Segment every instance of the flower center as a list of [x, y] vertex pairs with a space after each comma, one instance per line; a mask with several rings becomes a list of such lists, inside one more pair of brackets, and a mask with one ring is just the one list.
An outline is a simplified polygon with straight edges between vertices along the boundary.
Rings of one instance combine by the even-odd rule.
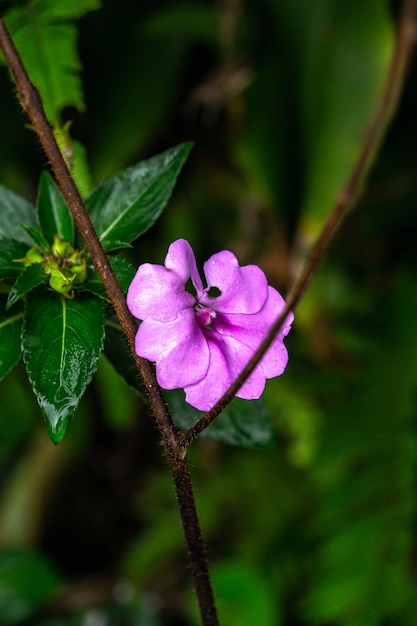
[[207, 328], [210, 328], [213, 320], [218, 316], [215, 311], [211, 309], [198, 304], [194, 306], [195, 310], [196, 318], [200, 326]]

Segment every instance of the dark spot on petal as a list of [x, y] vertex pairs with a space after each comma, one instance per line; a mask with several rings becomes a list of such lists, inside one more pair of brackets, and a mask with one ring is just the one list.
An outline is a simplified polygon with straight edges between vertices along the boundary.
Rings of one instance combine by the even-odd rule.
[[214, 298], [219, 297], [222, 293], [220, 289], [218, 288], [213, 286], [208, 290], [207, 294], [210, 298]]

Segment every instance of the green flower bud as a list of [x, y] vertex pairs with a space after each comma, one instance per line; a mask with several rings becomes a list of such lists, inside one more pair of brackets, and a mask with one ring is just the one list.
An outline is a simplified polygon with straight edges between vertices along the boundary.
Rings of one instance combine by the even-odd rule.
[[75, 274], [69, 275], [57, 267], [50, 267], [50, 275], [49, 284], [52, 289], [59, 293], [66, 295], [71, 291], [75, 278]]

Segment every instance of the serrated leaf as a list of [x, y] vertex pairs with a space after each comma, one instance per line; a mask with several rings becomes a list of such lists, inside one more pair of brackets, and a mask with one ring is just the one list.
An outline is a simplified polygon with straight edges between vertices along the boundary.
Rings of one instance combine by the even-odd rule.
[[7, 302], [6, 309], [8, 309], [14, 305], [22, 296], [41, 284], [47, 277], [41, 265], [36, 263], [25, 268], [18, 276], [10, 291]]
[[74, 299], [70, 300], [54, 292], [39, 289], [29, 295], [26, 303], [25, 318], [22, 337], [23, 353], [29, 378], [47, 424], [50, 437], [55, 444], [61, 441], [64, 436], [77, 405], [98, 365], [98, 360], [103, 346], [104, 328], [104, 304], [101, 299], [86, 293], [77, 293]]
[[44, 602], [50, 598], [52, 593], [58, 589], [59, 579], [56, 573], [46, 560], [30, 551], [14, 547], [8, 547], [0, 550], [0, 623], [5, 626], [7, 625], [20, 624], [41, 607]]
[[[136, 268], [120, 256], [109, 257], [109, 261], [115, 275], [124, 293], [126, 294], [129, 286], [133, 279], [136, 272]], [[103, 298], [109, 299], [106, 291], [96, 269], [95, 269], [87, 282], [83, 283], [82, 287]]]
[[24, 224], [35, 227], [37, 226], [34, 206], [22, 197], [8, 189], [0, 185], [0, 237], [7, 239], [12, 239], [32, 245], [31, 239], [21, 227]]
[[9, 278], [13, 278], [19, 275], [19, 274], [25, 267], [18, 259], [24, 258], [28, 250], [27, 244], [15, 240], [7, 239], [0, 239], [0, 279]]
[[[262, 399], [256, 400], [246, 400], [235, 398], [223, 412], [200, 436], [230, 444], [248, 448], [268, 448], [273, 446], [274, 440], [274, 433], [268, 417], [268, 411]], [[179, 389], [163, 392], [175, 422], [181, 429], [186, 430], [193, 426], [202, 416], [201, 412], [185, 402], [184, 392]]]
[[93, 223], [103, 245], [106, 250], [114, 249], [116, 244], [124, 242], [130, 243], [151, 227], [161, 213], [168, 201], [179, 173], [191, 149], [191, 143], [184, 143], [161, 154], [137, 164], [108, 179], [91, 192], [86, 201], [86, 205]]
[[48, 172], [43, 171], [41, 175], [39, 186], [36, 210], [40, 227], [45, 238], [51, 245], [53, 242], [53, 236], [56, 235], [62, 240], [72, 244], [74, 239], [74, 222], [65, 200], [59, 188]]
[[17, 365], [21, 357], [21, 329], [23, 321], [23, 306], [16, 306], [13, 312], [6, 312], [6, 297], [3, 295], [0, 296], [0, 381]]
[[48, 119], [59, 123], [59, 111], [66, 106], [74, 106], [80, 111], [84, 109], [84, 105], [80, 74], [81, 66], [77, 51], [77, 29], [71, 22], [64, 23], [64, 19], [79, 17], [89, 11], [99, 7], [98, 2], [89, 2], [58, 0], [30, 0], [13, 7], [6, 14], [6, 23], [29, 75], [40, 92]]
[[21, 225], [22, 229], [28, 234], [32, 241], [36, 245], [44, 252], [48, 251], [49, 247], [48, 243], [42, 233], [38, 229], [31, 226], [25, 225]]

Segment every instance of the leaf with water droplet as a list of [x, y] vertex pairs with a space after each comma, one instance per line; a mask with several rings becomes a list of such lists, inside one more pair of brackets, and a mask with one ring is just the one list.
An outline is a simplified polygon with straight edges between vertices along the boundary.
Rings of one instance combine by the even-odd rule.
[[74, 299], [70, 300], [55, 292], [40, 288], [29, 294], [26, 302], [25, 319], [22, 338], [24, 359], [29, 378], [47, 424], [50, 437], [54, 443], [59, 443], [65, 435], [71, 418], [93, 374], [97, 368], [103, 345], [104, 333], [104, 301], [95, 296], [87, 293], [76, 293]]

